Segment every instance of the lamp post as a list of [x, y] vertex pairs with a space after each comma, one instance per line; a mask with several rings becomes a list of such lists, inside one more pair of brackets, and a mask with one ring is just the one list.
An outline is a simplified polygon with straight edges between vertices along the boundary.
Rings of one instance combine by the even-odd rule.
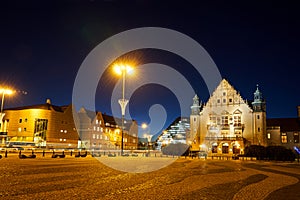
[[[5, 128], [4, 130], [3, 122], [3, 118], [5, 115], [5, 113], [3, 113], [4, 101], [5, 95], [8, 94], [6, 95], [10, 95], [14, 92], [10, 89], [0, 88], [0, 93], [2, 93], [1, 107], [0, 120], [0, 132], [4, 132]], [[3, 139], [5, 138], [3, 136], [1, 143], [4, 143]]]
[[115, 72], [120, 75], [122, 76], [122, 99], [119, 99], [118, 102], [120, 104], [122, 116], [121, 123], [121, 131], [122, 129], [121, 136], [121, 155], [123, 155], [123, 153], [124, 147], [123, 149], [124, 143], [124, 120], [126, 107], [129, 101], [130, 100], [125, 99], [125, 87], [126, 73], [128, 73], [130, 74], [133, 70], [131, 66], [127, 65], [122, 65], [116, 64], [114, 67]]
[[1, 109], [1, 114], [0, 118], [1, 120], [0, 119], [1, 126], [1, 130], [2, 128], [2, 121], [5, 114], [6, 113], [3, 113], [4, 102], [5, 94], [10, 95], [14, 92], [13, 91], [9, 89], [5, 89], [1, 88], [0, 91], [0, 93], [2, 93]]

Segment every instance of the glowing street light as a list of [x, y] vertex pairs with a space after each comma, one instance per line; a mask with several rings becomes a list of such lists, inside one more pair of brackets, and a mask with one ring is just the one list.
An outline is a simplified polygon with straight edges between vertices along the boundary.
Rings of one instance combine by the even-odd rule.
[[4, 88], [0, 88], [0, 95], [2, 92], [2, 96], [1, 107], [0, 118], [1, 130], [3, 130], [3, 128], [4, 128], [2, 124], [3, 122], [3, 118], [5, 114], [4, 112], [3, 114], [4, 101], [5, 95], [9, 95], [13, 94], [14, 91], [10, 89]]
[[122, 137], [121, 144], [121, 155], [123, 155], [124, 131], [124, 120], [126, 107], [129, 101], [130, 100], [125, 99], [125, 86], [126, 74], [131, 74], [133, 73], [133, 69], [130, 65], [122, 64], [115, 64], [114, 66], [114, 70], [118, 75], [122, 75], [122, 99], [119, 99], [118, 103], [120, 104], [122, 115], [122, 128], [121, 139]]

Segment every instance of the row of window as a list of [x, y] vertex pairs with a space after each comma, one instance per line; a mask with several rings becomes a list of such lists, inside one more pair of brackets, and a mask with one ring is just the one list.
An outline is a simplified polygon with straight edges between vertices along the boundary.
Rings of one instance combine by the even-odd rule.
[[[288, 142], [288, 137], [287, 133], [281, 133], [281, 143], [283, 144], [287, 144]], [[297, 143], [299, 143], [299, 134], [298, 132], [294, 132], [293, 135], [293, 140], [290, 140], [290, 142]], [[267, 139], [269, 139], [270, 141], [271, 137], [271, 133], [267, 133]]]
[[[21, 122], [23, 121], [21, 117], [19, 120], [19, 123], [23, 123]], [[24, 122], [27, 122], [28, 121], [26, 117], [24, 120]]]

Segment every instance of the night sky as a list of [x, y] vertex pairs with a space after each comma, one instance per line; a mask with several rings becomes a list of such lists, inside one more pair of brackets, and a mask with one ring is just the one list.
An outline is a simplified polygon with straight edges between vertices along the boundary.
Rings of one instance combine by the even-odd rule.
[[[220, 70], [222, 77], [226, 78], [241, 94], [244, 99], [252, 100], [257, 82], [267, 102], [267, 114], [268, 118], [283, 117], [297, 117], [296, 107], [299, 103], [300, 95], [298, 84], [299, 73], [300, 19], [299, 5], [293, 1], [285, 1], [277, 4], [271, 1], [242, 1], [244, 3], [211, 1], [207, 3], [180, 1], [176, 3], [169, 1], [163, 3], [159, 2], [143, 0], [129, 1], [97, 0], [91, 1], [85, 1], [19, 1], [1, 2], [0, 9], [0, 84], [10, 86], [20, 91], [13, 96], [5, 98], [5, 108], [11, 107], [44, 103], [49, 97], [54, 105], [65, 105], [71, 103], [73, 85], [78, 69], [89, 52], [105, 39], [118, 33], [129, 29], [141, 27], [162, 27], [172, 29], [183, 33], [194, 39], [206, 49]], [[152, 104], [161, 103], [167, 111], [168, 116], [166, 125], [178, 116], [178, 104], [171, 91], [161, 86], [155, 85], [146, 85], [135, 92], [130, 103], [132, 117], [140, 123], [145, 122], [149, 123], [148, 109]], [[173, 67], [186, 76], [202, 101], [206, 102], [210, 96], [201, 77], [195, 77], [189, 69], [189, 63], [167, 52], [150, 49], [131, 53], [130, 57], [139, 59], [139, 63], [156, 62], [163, 63]], [[118, 79], [106, 73], [105, 83], [99, 83], [96, 98], [96, 106], [98, 110], [111, 114], [108, 95]], [[26, 95], [21, 91], [27, 91]]]

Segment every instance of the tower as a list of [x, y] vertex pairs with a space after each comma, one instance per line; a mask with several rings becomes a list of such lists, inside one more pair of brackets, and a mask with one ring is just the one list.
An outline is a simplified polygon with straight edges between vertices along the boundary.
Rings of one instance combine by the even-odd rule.
[[263, 98], [262, 94], [259, 89], [257, 83], [257, 88], [255, 92], [254, 93], [254, 101], [252, 102], [253, 112], [253, 135], [253, 139], [252, 143], [255, 145], [261, 145], [265, 146], [267, 145], [266, 132], [266, 104], [264, 99]]
[[199, 148], [200, 130], [200, 111], [201, 103], [199, 103], [199, 99], [197, 95], [195, 95], [193, 99], [193, 105], [191, 106], [190, 125], [190, 133], [186, 136], [187, 144], [190, 145], [191, 149], [198, 150]]

